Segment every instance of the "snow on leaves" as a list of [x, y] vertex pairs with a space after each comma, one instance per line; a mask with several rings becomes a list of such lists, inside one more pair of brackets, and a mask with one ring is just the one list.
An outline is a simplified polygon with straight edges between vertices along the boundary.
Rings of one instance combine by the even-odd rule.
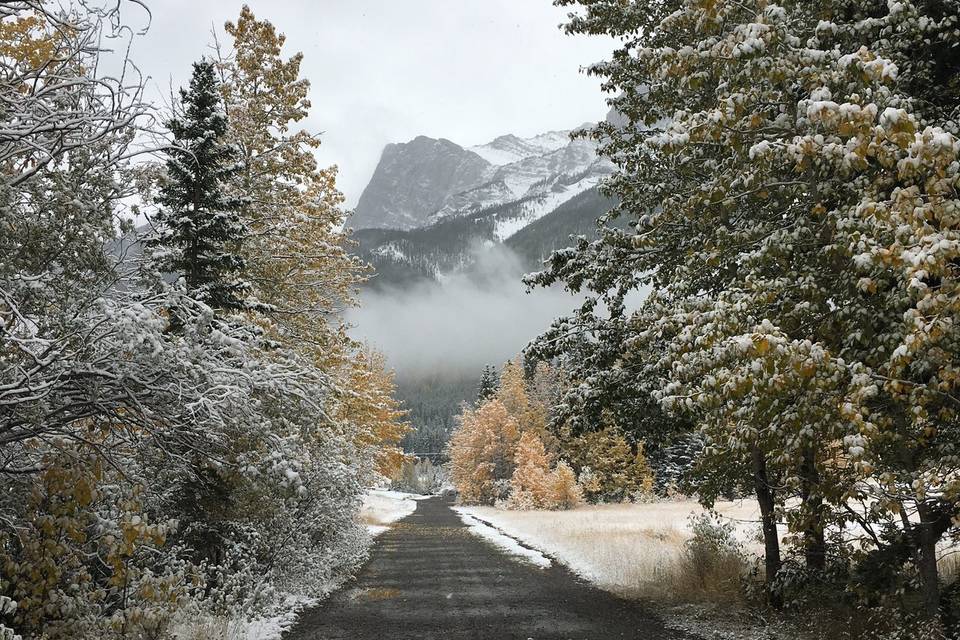
[[[674, 4], [559, 1], [560, 5], [580, 5], [567, 30], [622, 36], [622, 48], [591, 72], [601, 76], [626, 124], [601, 123], [594, 133], [619, 170], [607, 186], [621, 201], [614, 213], [628, 224], [608, 225], [601, 239], [552, 256], [547, 270], [530, 278], [533, 284], [562, 283], [594, 294], [572, 318], [559, 321], [535, 348], [547, 356], [566, 355], [579, 386], [567, 396], [574, 415], [596, 403], [591, 394], [615, 406], [645, 407], [644, 398], [696, 428], [705, 443], [692, 477], [706, 500], [735, 486], [755, 488], [758, 500], [785, 515], [810, 568], [823, 561], [824, 528], [848, 532], [848, 518], [867, 533], [855, 545], [866, 555], [885, 546], [876, 532], [889, 526], [918, 541], [916, 559], [928, 612], [936, 613], [935, 543], [920, 533], [936, 529], [936, 538], [957, 533], [945, 523], [958, 514], [957, 400], [958, 218], [960, 203], [960, 92], [957, 85], [958, 3], [891, 2], [797, 3], [694, 1]], [[657, 290], [637, 311], [630, 314], [622, 301], [640, 283]], [[780, 570], [778, 541], [768, 538], [768, 574]], [[639, 430], [662, 428], [648, 408], [634, 419]], [[634, 375], [617, 377], [620, 387], [605, 386], [611, 367]], [[596, 312], [598, 299], [612, 311], [606, 318]], [[851, 504], [870, 502], [866, 517]], [[904, 525], [903, 513], [922, 523]]]

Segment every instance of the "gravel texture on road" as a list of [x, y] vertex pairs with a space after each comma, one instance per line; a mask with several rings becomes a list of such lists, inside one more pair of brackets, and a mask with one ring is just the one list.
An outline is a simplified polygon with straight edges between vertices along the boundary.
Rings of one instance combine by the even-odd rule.
[[641, 604], [616, 597], [581, 580], [556, 562], [546, 570], [511, 557], [473, 535], [449, 506], [438, 497], [418, 502], [416, 511], [379, 537], [368, 561], [355, 580], [315, 608], [305, 611], [296, 626], [283, 636], [285, 640], [593, 640], [621, 639], [652, 640], [695, 640], [690, 636], [664, 627], [655, 614]]

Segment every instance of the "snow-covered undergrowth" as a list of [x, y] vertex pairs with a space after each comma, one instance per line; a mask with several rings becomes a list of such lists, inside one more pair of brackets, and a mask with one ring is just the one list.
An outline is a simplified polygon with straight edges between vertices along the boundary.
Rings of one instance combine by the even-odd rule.
[[285, 599], [274, 615], [251, 620], [204, 615], [186, 611], [179, 620], [175, 622], [172, 631], [174, 637], [178, 640], [280, 640], [283, 633], [295, 624], [302, 610], [316, 604], [316, 599], [292, 596]]
[[[230, 619], [194, 614], [185, 615], [175, 625], [174, 633], [177, 640], [280, 640], [283, 633], [295, 624], [302, 610], [316, 604], [318, 600], [310, 598], [288, 597], [273, 615], [252, 620]], [[359, 517], [373, 538], [389, 529], [391, 524], [415, 512], [417, 501], [429, 497], [381, 489], [372, 489], [365, 494]], [[329, 592], [333, 591], [341, 585], [337, 582], [329, 584]]]
[[369, 490], [364, 498], [360, 514], [361, 521], [365, 524], [371, 535], [375, 536], [389, 529], [389, 525], [413, 513], [416, 508], [416, 501], [430, 497], [426, 496], [381, 489]]
[[[514, 511], [485, 507], [458, 507], [461, 517], [480, 518], [525, 544], [543, 552], [567, 565], [574, 572], [604, 589], [626, 596], [646, 595], [653, 589], [663, 589], [663, 583], [679, 565], [685, 542], [690, 537], [689, 516], [704, 511], [697, 503], [690, 501], [641, 504], [589, 505], [566, 511]], [[750, 551], [759, 550], [756, 541], [758, 514], [754, 505], [747, 502], [729, 502], [716, 504], [716, 511], [737, 524], [737, 535]]]
[[472, 514], [470, 508], [462, 507], [453, 508], [473, 534], [489, 542], [510, 555], [540, 567], [547, 568], [552, 565], [551, 560], [536, 550], [522, 545], [515, 539], [482, 521]]

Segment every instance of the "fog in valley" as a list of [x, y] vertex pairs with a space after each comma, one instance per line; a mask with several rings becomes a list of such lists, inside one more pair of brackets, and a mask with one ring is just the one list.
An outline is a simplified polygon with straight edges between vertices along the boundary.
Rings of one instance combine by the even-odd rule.
[[500, 244], [489, 247], [476, 247], [473, 253], [474, 266], [468, 271], [442, 277], [442, 282], [425, 282], [408, 288], [363, 292], [361, 307], [348, 312], [348, 321], [354, 325], [353, 335], [386, 354], [388, 365], [405, 377], [418, 377], [440, 373], [478, 374], [485, 364], [497, 365], [517, 355], [529, 341], [545, 330], [557, 316], [571, 313], [581, 299], [559, 288], [529, 290], [523, 283], [520, 262], [510, 249]]

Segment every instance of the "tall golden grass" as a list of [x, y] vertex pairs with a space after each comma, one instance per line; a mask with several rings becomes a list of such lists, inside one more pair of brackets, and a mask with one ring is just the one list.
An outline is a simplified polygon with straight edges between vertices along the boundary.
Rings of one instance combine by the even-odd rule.
[[675, 502], [602, 505], [587, 505], [561, 512], [536, 511], [516, 512], [487, 507], [470, 508], [470, 512], [526, 543], [558, 559], [578, 574], [605, 589], [626, 597], [641, 598], [670, 598], [682, 601], [735, 597], [738, 591], [736, 582], [740, 572], [748, 570], [760, 548], [756, 538], [758, 513], [751, 502], [729, 502], [716, 504], [716, 511], [736, 525], [736, 537], [744, 545], [745, 557], [738, 559], [728, 556], [707, 563], [688, 554], [685, 542], [692, 536], [689, 526], [689, 516], [705, 512], [703, 508], [694, 501]]

